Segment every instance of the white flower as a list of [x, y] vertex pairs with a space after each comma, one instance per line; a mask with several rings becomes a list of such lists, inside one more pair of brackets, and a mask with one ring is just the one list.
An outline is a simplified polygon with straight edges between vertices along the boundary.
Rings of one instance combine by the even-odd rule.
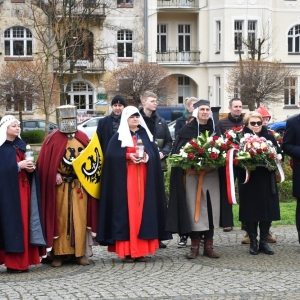
[[208, 137], [207, 140], [209, 142], [213, 141], [213, 137]]
[[277, 154], [277, 158], [280, 162], [282, 159], [282, 155], [281, 154]]
[[226, 153], [224, 153], [226, 152], [222, 153], [223, 158], [226, 158]]
[[185, 149], [180, 149], [180, 153], [179, 153], [183, 158], [187, 158], [188, 156], [188, 154], [183, 150]]

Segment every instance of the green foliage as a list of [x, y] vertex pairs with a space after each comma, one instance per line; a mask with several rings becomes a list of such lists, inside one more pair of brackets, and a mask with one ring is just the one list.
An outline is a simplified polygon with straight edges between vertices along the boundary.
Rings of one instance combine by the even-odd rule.
[[25, 131], [21, 133], [21, 138], [28, 144], [39, 144], [43, 142], [45, 133], [41, 130], [32, 130], [30, 131]]
[[292, 181], [288, 180], [283, 181], [285, 182], [279, 183], [278, 184], [278, 189], [280, 202], [291, 202], [295, 200], [293, 196], [292, 195]]

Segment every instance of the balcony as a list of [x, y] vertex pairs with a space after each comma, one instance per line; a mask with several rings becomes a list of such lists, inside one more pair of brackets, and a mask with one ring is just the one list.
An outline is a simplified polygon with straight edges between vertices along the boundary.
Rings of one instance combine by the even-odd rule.
[[169, 10], [177, 9], [198, 10], [199, 8], [199, 0], [157, 0], [157, 8], [160, 9]]
[[162, 52], [156, 52], [156, 59], [157, 63], [162, 64], [172, 64], [191, 65], [198, 65], [200, 62], [200, 55], [201, 51], [181, 51], [181, 52], [177, 50], [168, 50], [170, 51]]
[[[70, 73], [71, 71], [71, 65], [73, 62], [73, 73], [78, 73], [76, 72], [81, 71], [84, 73], [99, 73], [104, 72], [106, 71], [104, 65], [104, 57], [94, 56], [96, 57], [91, 57], [87, 59], [78, 59], [74, 61], [68, 59], [64, 62], [63, 67], [64, 74], [65, 73]], [[57, 72], [59, 66], [57, 60], [55, 60], [53, 66], [53, 72]]]

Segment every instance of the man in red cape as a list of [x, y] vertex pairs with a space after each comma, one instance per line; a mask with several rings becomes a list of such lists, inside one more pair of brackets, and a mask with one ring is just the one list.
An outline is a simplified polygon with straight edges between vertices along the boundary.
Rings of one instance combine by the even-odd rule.
[[75, 128], [72, 128], [71, 133], [67, 133], [56, 130], [46, 137], [44, 141], [38, 158], [37, 165], [41, 183], [42, 213], [47, 244], [49, 245], [47, 251], [53, 250], [54, 258], [52, 264], [53, 267], [60, 267], [66, 258], [75, 255], [75, 259], [78, 264], [86, 265], [90, 262], [84, 257], [91, 255], [91, 248], [86, 250], [86, 240], [92, 235], [96, 234], [97, 221], [98, 201], [87, 194], [78, 180], [73, 170], [71, 162], [88, 144], [89, 140], [86, 134], [77, 130], [75, 120]]

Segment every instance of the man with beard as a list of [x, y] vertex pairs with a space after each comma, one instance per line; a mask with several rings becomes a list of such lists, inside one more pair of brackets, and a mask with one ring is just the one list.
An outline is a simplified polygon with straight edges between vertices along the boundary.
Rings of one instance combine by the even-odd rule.
[[[172, 167], [170, 179], [170, 196], [168, 209], [166, 231], [175, 232], [181, 234], [190, 232], [191, 242], [191, 251], [187, 255], [187, 259], [194, 259], [199, 255], [200, 237], [204, 236], [204, 248], [203, 255], [212, 258], [219, 258], [218, 254], [213, 249], [213, 244], [214, 228], [219, 228], [220, 208], [219, 177], [216, 169], [211, 170], [207, 169], [204, 175], [203, 182], [201, 189], [201, 202], [197, 195], [201, 171], [193, 170], [184, 170], [178, 167]], [[210, 135], [216, 134], [219, 135], [219, 130], [215, 128], [213, 120], [211, 117], [210, 102], [206, 100], [200, 100], [194, 104], [194, 108], [193, 116], [196, 118], [179, 130], [174, 145], [172, 153], [178, 154], [183, 146], [192, 139], [197, 137], [201, 133], [208, 131]], [[197, 220], [195, 220], [195, 212], [199, 212]]]

